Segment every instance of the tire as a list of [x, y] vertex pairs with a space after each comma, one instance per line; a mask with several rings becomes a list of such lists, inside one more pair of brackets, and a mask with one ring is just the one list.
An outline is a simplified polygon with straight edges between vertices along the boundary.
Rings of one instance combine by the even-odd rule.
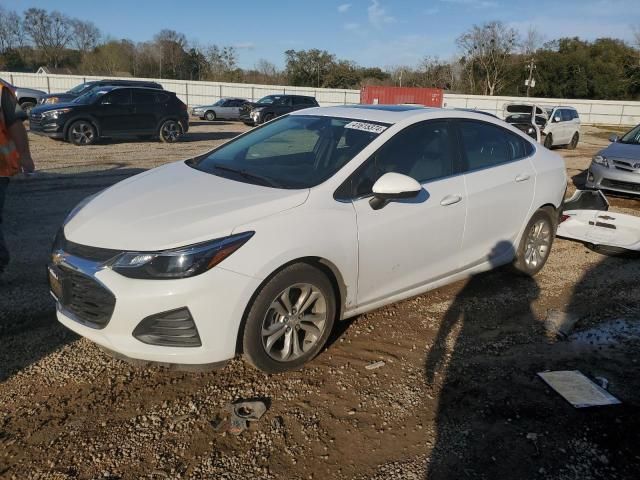
[[36, 106], [36, 103], [29, 101], [25, 101], [21, 103], [20, 102], [20, 106], [27, 116], [31, 115], [30, 114], [31, 109]]
[[177, 142], [182, 135], [182, 127], [177, 120], [170, 119], [162, 122], [161, 126], [160, 126], [158, 135], [161, 142], [166, 143], [173, 143]]
[[[250, 305], [242, 334], [243, 356], [254, 367], [266, 373], [277, 373], [298, 368], [316, 356], [326, 343], [334, 325], [336, 313], [336, 298], [332, 284], [325, 274], [309, 264], [299, 263], [287, 267], [272, 277], [259, 291]], [[267, 330], [272, 333], [263, 335]], [[310, 301], [312, 294], [315, 299]], [[297, 311], [301, 307], [303, 311]]]
[[69, 142], [77, 146], [91, 145], [97, 141], [97, 132], [95, 127], [88, 120], [79, 120], [72, 123], [69, 127], [67, 134], [67, 138]]
[[545, 139], [544, 141], [544, 145], [547, 149], [551, 149], [553, 146], [553, 141], [552, 134], [548, 134]]
[[574, 150], [577, 146], [579, 139], [579, 134], [577, 131], [573, 136], [570, 143], [568, 144], [567, 148], [571, 150]]
[[273, 119], [274, 117], [274, 115], [270, 113], [264, 116], [262, 123], [265, 123]]
[[513, 266], [518, 273], [528, 276], [535, 276], [544, 266], [548, 258], [554, 240], [557, 225], [552, 208], [546, 207], [539, 210], [533, 215], [523, 233], [516, 255]]
[[215, 112], [211, 111], [207, 111], [204, 118], [208, 121], [214, 121], [216, 120], [216, 116]]

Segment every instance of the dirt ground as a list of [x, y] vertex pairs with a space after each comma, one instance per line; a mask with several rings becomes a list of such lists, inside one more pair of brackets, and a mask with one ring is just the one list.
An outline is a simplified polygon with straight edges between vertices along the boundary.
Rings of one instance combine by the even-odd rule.
[[[0, 479], [242, 479], [255, 478], [392, 479], [638, 479], [640, 470], [640, 260], [602, 256], [577, 243], [556, 239], [547, 267], [534, 279], [517, 278], [502, 268], [338, 324], [328, 347], [302, 371], [265, 376], [236, 359], [219, 371], [199, 373], [176, 372], [158, 368], [137, 368], [112, 358], [58, 324], [46, 284], [45, 265], [52, 237], [69, 210], [82, 198], [142, 170], [201, 153], [247, 129], [241, 124], [195, 122], [189, 134], [178, 144], [165, 145], [151, 141], [124, 141], [81, 148], [31, 135], [33, 156], [41, 172], [36, 178], [12, 183], [6, 206], [5, 232], [15, 257], [0, 288]], [[622, 405], [575, 410], [535, 375], [542, 370], [579, 370], [591, 378], [606, 377], [610, 392], [622, 400]], [[239, 436], [220, 435], [211, 424], [228, 402], [250, 398], [265, 398], [270, 407], [264, 417]], [[577, 151], [557, 150], [565, 158], [569, 174], [579, 186], [591, 156], [606, 143], [604, 131], [587, 127]], [[544, 322], [550, 308], [572, 313], [580, 318], [568, 340], [557, 340], [547, 333]], [[640, 213], [639, 200], [615, 197], [612, 210]], [[364, 366], [382, 359], [384, 366], [370, 371]]]

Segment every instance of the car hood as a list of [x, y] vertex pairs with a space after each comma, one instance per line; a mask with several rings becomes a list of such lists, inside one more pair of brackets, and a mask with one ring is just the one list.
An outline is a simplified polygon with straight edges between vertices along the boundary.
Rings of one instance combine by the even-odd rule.
[[78, 95], [77, 94], [67, 93], [58, 93], [54, 94], [47, 94], [42, 97], [43, 101], [49, 98], [55, 97], [59, 99], [59, 102], [68, 102], [78, 97]]
[[634, 144], [628, 144], [617, 142], [613, 142], [605, 149], [600, 151], [600, 155], [607, 157], [635, 160], [640, 160], [640, 145]]
[[153, 251], [184, 246], [230, 235], [237, 226], [299, 206], [305, 202], [309, 193], [308, 189], [302, 190], [277, 189], [235, 181], [199, 171], [182, 162], [176, 162], [142, 173], [121, 182], [100, 193], [81, 209], [64, 227], [65, 237], [72, 242], [102, 248], [139, 251]]
[[56, 110], [64, 108], [76, 108], [82, 105], [84, 105], [72, 102], [63, 102], [65, 103], [47, 104], [40, 104], [36, 106], [31, 109], [31, 115], [36, 114], [41, 114], [48, 111]]

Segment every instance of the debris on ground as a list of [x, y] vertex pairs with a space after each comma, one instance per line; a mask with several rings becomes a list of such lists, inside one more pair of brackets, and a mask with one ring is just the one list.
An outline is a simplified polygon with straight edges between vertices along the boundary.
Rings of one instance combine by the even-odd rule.
[[227, 433], [234, 435], [239, 435], [248, 428], [248, 422], [256, 422], [263, 416], [267, 409], [267, 405], [261, 400], [253, 400], [251, 401], [241, 401], [229, 404], [225, 409], [225, 415], [219, 415], [211, 422], [215, 431], [222, 434]]
[[580, 372], [576, 370], [574, 371], [550, 371], [537, 373], [552, 389], [553, 389], [576, 408], [583, 408], [595, 406], [602, 406], [622, 403], [619, 400], [603, 388], [590, 380]]
[[573, 327], [580, 318], [575, 314], [554, 309], [549, 309], [545, 322], [545, 326], [548, 336], [556, 336], [562, 339], [566, 339]]
[[384, 366], [386, 362], [382, 361], [378, 361], [373, 363], [372, 363], [365, 366], [365, 369], [369, 370], [373, 370]]

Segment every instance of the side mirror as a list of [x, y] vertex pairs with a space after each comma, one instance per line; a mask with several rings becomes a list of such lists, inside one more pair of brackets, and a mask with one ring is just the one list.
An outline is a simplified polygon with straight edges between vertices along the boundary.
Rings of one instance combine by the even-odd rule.
[[554, 118], [554, 122], [557, 123], [561, 122], [561, 117], [559, 116], [555, 116]]
[[422, 187], [416, 180], [406, 175], [390, 172], [380, 177], [375, 183], [372, 188], [374, 196], [370, 201], [371, 207], [375, 210], [380, 209], [387, 205], [390, 201], [395, 200], [407, 199], [416, 197], [420, 194]]
[[613, 134], [609, 137], [609, 141], [613, 143], [617, 142], [619, 139], [618, 135], [614, 134]]

